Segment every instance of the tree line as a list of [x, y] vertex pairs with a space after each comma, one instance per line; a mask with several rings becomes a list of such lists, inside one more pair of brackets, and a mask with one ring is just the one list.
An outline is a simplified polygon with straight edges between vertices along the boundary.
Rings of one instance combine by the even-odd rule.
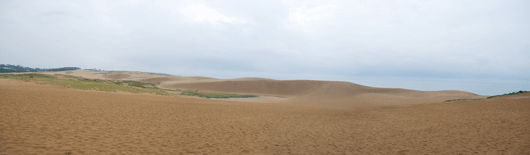
[[0, 65], [0, 73], [4, 73], [19, 72], [37, 72], [56, 71], [63, 71], [76, 70], [81, 69], [78, 67], [70, 67], [52, 68], [36, 68], [24, 67], [20, 65], [1, 64]]

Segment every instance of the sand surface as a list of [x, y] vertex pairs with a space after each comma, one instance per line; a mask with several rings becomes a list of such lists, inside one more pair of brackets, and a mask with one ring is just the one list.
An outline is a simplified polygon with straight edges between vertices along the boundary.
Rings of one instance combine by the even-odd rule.
[[422, 91], [391, 88], [380, 88], [365, 86], [349, 82], [333, 81], [293, 80], [277, 80], [262, 78], [217, 79], [206, 77], [195, 77], [169, 76], [137, 72], [75, 70], [77, 71], [49, 72], [45, 74], [55, 75], [55, 74], [79, 76], [84, 78], [114, 80], [130, 80], [155, 84], [158, 88], [172, 89], [195, 90], [200, 91], [259, 95], [259, 98], [249, 99], [227, 99], [231, 101], [254, 102], [281, 102], [287, 104], [294, 104], [318, 106], [323, 106], [333, 108], [349, 109], [361, 106], [388, 105], [418, 104], [442, 102], [446, 100], [477, 98], [485, 98], [488, 96], [482, 96], [468, 92], [451, 90], [447, 91]]
[[[326, 103], [300, 104], [304, 102], [245, 102], [147, 95], [112, 93], [69, 89], [64, 87], [28, 82], [0, 79], [0, 154], [530, 154], [530, 101], [529, 94], [491, 99], [423, 104], [409, 104], [403, 103], [376, 105], [357, 104], [353, 107], [343, 108], [339, 106], [326, 107]], [[375, 93], [365, 93], [359, 97], [368, 99]], [[395, 98], [406, 98], [407, 94], [402, 96], [397, 92], [393, 92]], [[294, 93], [293, 98], [305, 96]]]

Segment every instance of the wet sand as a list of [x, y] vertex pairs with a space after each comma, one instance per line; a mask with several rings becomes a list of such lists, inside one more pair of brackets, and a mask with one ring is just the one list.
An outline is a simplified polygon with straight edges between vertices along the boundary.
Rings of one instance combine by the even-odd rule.
[[149, 95], [116, 93], [76, 90], [57, 86], [10, 80], [0, 79], [0, 154], [530, 154], [530, 98], [512, 96], [483, 100], [476, 100], [422, 104], [363, 105], [348, 108], [317, 106], [313, 103], [306, 105], [302, 103], [291, 104], [282, 102], [244, 102]]

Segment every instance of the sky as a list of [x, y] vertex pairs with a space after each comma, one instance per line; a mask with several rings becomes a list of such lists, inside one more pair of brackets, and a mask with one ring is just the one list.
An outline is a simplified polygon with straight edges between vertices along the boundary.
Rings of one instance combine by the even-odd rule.
[[43, 68], [69, 67], [94, 68], [110, 70], [157, 72], [185, 76], [202, 76], [220, 78], [262, 77], [283, 80], [305, 79], [314, 80], [345, 81], [375, 87], [400, 88], [422, 90], [462, 90], [484, 95], [502, 94], [520, 90], [530, 90], [530, 1], [494, 0], [407, 0], [403, 1], [383, 0], [348, 0], [344, 1], [330, 0], [315, 1], [307, 0], [234, 0], [230, 1], [218, 0], [205, 1], [197, 0], [186, 1], [98, 0], [91, 1], [59, 0], [0, 0], [0, 64], [10, 64]]

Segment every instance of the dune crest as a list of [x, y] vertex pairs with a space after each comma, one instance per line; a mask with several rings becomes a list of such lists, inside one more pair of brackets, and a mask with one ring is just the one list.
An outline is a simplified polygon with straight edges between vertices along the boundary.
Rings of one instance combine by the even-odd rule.
[[[395, 88], [378, 88], [361, 85], [349, 82], [337, 81], [294, 80], [278, 80], [263, 78], [255, 78], [220, 79], [196, 76], [192, 77], [174, 76], [170, 76], [138, 72], [98, 71], [100, 72], [79, 70], [71, 72], [56, 72], [52, 74], [65, 74], [89, 78], [97, 78], [111, 80], [130, 80], [154, 84], [161, 88], [170, 89], [179, 89], [242, 94], [251, 94], [263, 96], [266, 98], [275, 97], [287, 98], [289, 99], [274, 100], [274, 102], [292, 103], [323, 106], [341, 108], [350, 108], [359, 106], [413, 104], [442, 102], [446, 100], [478, 98], [483, 98], [487, 97], [468, 92], [452, 90], [444, 91], [423, 91]], [[244, 100], [247, 101], [258, 101], [256, 100]]]
[[468, 92], [451, 90], [449, 91], [422, 91], [394, 88], [377, 88], [360, 85], [348, 82], [330, 81], [296, 80], [264, 80], [260, 79], [252, 80], [246, 80], [233, 80], [204, 82], [200, 81], [183, 83], [176, 83], [165, 85], [166, 88], [175, 89], [186, 89], [202, 91], [225, 92], [231, 93], [252, 94], [280, 96], [290, 97], [292, 99], [284, 101], [291, 103], [298, 103], [314, 105], [320, 105], [343, 108], [367, 105], [409, 104], [428, 103], [440, 102], [451, 99], [478, 98], [486, 98], [482, 96]]

